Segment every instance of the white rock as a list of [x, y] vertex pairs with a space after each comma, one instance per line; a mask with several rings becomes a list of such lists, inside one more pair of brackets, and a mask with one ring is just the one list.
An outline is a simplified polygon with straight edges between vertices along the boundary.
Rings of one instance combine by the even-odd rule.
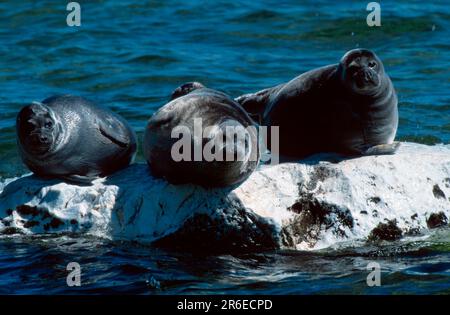
[[414, 231], [426, 232], [428, 219], [432, 213], [442, 213], [448, 218], [450, 214], [450, 145], [428, 146], [409, 143], [403, 143], [395, 156], [374, 156], [343, 160], [328, 155], [328, 162], [319, 162], [320, 156], [298, 163], [287, 163], [274, 166], [262, 166], [246, 181], [239, 186], [226, 189], [207, 189], [190, 185], [175, 186], [151, 176], [146, 165], [136, 164], [108, 178], [96, 180], [89, 186], [80, 186], [53, 180], [43, 180], [31, 175], [6, 181], [0, 185], [0, 233], [82, 233], [117, 240], [129, 240], [143, 242], [154, 242], [158, 245], [186, 249], [201, 249], [222, 250], [235, 249], [294, 248], [303, 250], [324, 248], [342, 241], [365, 240], [376, 226], [389, 220], [396, 220], [396, 225], [405, 234]]

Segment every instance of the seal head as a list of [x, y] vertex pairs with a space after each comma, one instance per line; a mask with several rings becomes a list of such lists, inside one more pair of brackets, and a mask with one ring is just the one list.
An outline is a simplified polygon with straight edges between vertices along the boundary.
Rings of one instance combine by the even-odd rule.
[[18, 115], [17, 120], [17, 127], [19, 139], [24, 145], [25, 150], [29, 153], [35, 156], [42, 156], [55, 150], [58, 145], [60, 139], [61, 127], [55, 114], [49, 107], [41, 103], [33, 102], [33, 103], [23, 108]]
[[338, 68], [338, 73], [344, 86], [352, 92], [361, 95], [369, 95], [376, 94], [381, 86], [384, 75], [384, 69], [383, 64], [379, 58], [372, 51], [365, 49], [354, 49], [345, 54], [340, 61]]

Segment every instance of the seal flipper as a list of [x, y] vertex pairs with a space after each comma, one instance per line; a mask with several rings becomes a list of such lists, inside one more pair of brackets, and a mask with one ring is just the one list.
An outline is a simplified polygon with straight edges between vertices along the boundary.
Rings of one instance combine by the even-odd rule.
[[254, 93], [245, 94], [235, 98], [236, 103], [237, 102], [247, 111], [251, 118], [255, 120], [258, 124], [262, 123], [264, 113], [269, 102], [270, 102], [270, 98], [274, 93], [282, 88], [285, 84], [284, 83], [274, 87], [265, 89]]
[[369, 147], [361, 152], [361, 154], [365, 156], [374, 155], [389, 155], [393, 154], [397, 151], [400, 146], [400, 142], [394, 141], [393, 143], [387, 144], [382, 144]]
[[71, 175], [58, 176], [60, 178], [66, 182], [69, 183], [81, 185], [91, 185], [92, 181], [97, 179], [101, 177], [97, 176], [87, 176], [73, 174]]
[[127, 133], [124, 132], [125, 128], [120, 124], [119, 124], [114, 120], [108, 117], [104, 120], [99, 120], [98, 122], [100, 131], [102, 135], [121, 147], [125, 147], [129, 146], [131, 140]]

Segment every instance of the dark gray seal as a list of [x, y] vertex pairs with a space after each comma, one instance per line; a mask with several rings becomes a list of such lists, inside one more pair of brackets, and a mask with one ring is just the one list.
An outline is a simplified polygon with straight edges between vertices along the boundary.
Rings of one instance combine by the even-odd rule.
[[393, 154], [400, 144], [394, 141], [398, 124], [397, 96], [390, 78], [385, 72], [383, 63], [372, 51], [365, 49], [355, 49], [346, 53], [339, 63], [315, 69], [300, 75], [289, 82], [256, 93], [244, 95], [235, 99], [250, 113], [259, 116], [261, 124], [268, 126], [279, 126], [280, 139], [279, 150], [281, 155], [299, 158], [321, 152], [334, 152], [350, 155], [366, 155]]
[[[258, 165], [259, 158], [257, 132], [255, 124], [242, 107], [227, 95], [221, 92], [207, 88], [195, 81], [181, 86], [172, 93], [171, 101], [162, 107], [150, 118], [144, 135], [143, 150], [152, 174], [157, 177], [162, 177], [174, 184], [192, 183], [208, 187], [222, 187], [237, 184], [246, 179]], [[188, 145], [181, 149], [180, 142], [183, 138], [188, 140]], [[227, 128], [240, 131], [240, 136], [227, 132]], [[205, 156], [205, 152], [212, 152], [216, 157]], [[178, 133], [177, 129], [186, 133]]]
[[136, 150], [136, 138], [134, 133], [123, 118], [109, 110], [98, 107], [81, 97], [66, 95], [50, 97], [41, 103], [35, 102], [21, 109], [18, 115], [16, 124], [18, 148], [23, 161], [33, 173], [45, 177], [60, 178], [72, 181], [86, 182], [96, 178], [105, 176], [127, 166], [133, 160]]

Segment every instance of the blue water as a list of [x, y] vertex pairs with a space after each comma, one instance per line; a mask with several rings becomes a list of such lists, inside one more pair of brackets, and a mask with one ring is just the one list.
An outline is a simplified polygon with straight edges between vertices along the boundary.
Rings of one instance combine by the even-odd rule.
[[[102, 1], [98, 0], [82, 1], [82, 27], [69, 28], [66, 24], [65, 1], [1, 1], [0, 9], [0, 180], [27, 172], [17, 156], [14, 130], [15, 116], [21, 105], [59, 93], [70, 93], [85, 96], [125, 116], [141, 138], [146, 121], [155, 110], [165, 104], [171, 91], [185, 81], [196, 80], [235, 96], [284, 82], [307, 70], [338, 61], [345, 51], [357, 47], [372, 48], [383, 61], [399, 95], [400, 124], [397, 139], [431, 144], [450, 143], [450, 6], [448, 1], [382, 1], [382, 27], [369, 29], [366, 24], [365, 2], [323, 1], [245, 1], [241, 0], [189, 1]], [[80, 292], [111, 293], [115, 292], [140, 293], [450, 293], [449, 239], [407, 245], [394, 244], [384, 249], [361, 248], [315, 253], [284, 252], [200, 257], [184, 253], [163, 252], [153, 248], [66, 236], [61, 238], [0, 238], [0, 293], [55, 293]], [[70, 261], [78, 261], [83, 267], [84, 286], [75, 290], [65, 286], [65, 265]], [[383, 285], [377, 289], [365, 286], [367, 260], [378, 260], [384, 266]], [[139, 150], [138, 161], [143, 161]]]

